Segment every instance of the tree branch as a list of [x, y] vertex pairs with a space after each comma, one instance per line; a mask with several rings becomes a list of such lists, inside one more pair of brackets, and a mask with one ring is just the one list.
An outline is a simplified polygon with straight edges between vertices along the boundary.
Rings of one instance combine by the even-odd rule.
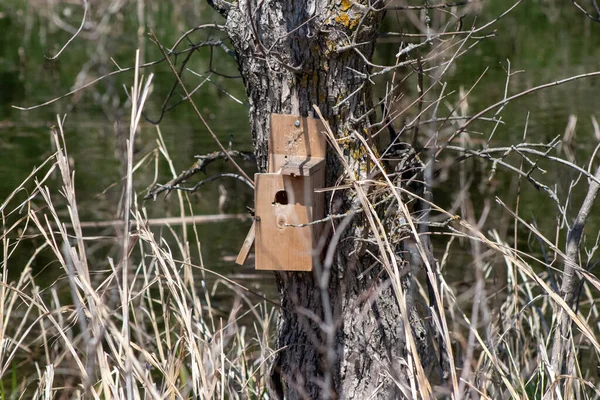
[[408, 10], [414, 10], [435, 9], [439, 9], [450, 8], [454, 7], [461, 6], [474, 2], [473, 0], [467, 0], [451, 3], [444, 3], [432, 5], [412, 6], [403, 5], [397, 6], [385, 6], [384, 9], [389, 10], [397, 10], [401, 11]]
[[464, 124], [447, 140], [445, 144], [440, 147], [435, 154], [436, 159], [440, 154], [460, 133], [464, 132], [471, 123], [489, 112], [499, 107], [504, 106], [511, 101], [524, 96], [543, 89], [564, 84], [575, 80], [597, 76], [600, 76], [600, 71], [593, 71], [595, 72], [586, 73], [573, 76], [564, 79], [551, 82], [531, 88], [504, 99], [486, 108], [475, 115]]
[[572, 3], [585, 15], [592, 20], [598, 22], [600, 22], [600, 8], [597, 3], [596, 0], [592, 0], [592, 3], [594, 7], [597, 14], [597, 16], [593, 16], [574, 0], [572, 0]]
[[196, 114], [222, 152], [226, 155], [229, 161], [233, 164], [240, 174], [247, 181], [254, 185], [253, 181], [229, 154], [221, 142], [212, 130], [200, 112], [194, 101], [190, 96], [190, 94], [170, 59], [169, 58], [163, 46], [159, 43], [158, 39], [153, 31], [150, 31], [150, 39], [155, 43], [165, 59], [185, 94]]
[[237, 179], [243, 182], [253, 189], [254, 188], [253, 184], [244, 177], [238, 174], [230, 173], [223, 173], [221, 174], [217, 174], [198, 182], [194, 186], [190, 188], [177, 185], [162, 185], [158, 184], [157, 186], [162, 187], [166, 190], [178, 190], [190, 192], [194, 192], [198, 190], [203, 185], [214, 181], [218, 179], [227, 177]]
[[[561, 286], [561, 294], [567, 306], [573, 308], [577, 301], [578, 287], [581, 280], [580, 269], [578, 260], [578, 256], [584, 229], [587, 219], [600, 189], [600, 184], [595, 180], [590, 180], [588, 192], [581, 206], [574, 223], [567, 236], [566, 252], [564, 261], [563, 278]], [[573, 354], [567, 350], [571, 347], [572, 335], [571, 329], [572, 323], [570, 316], [561, 307], [557, 319], [557, 326], [555, 331], [551, 356], [551, 361], [555, 376], [562, 375], [566, 369], [573, 367]], [[600, 167], [597, 168], [595, 175], [595, 179], [600, 179]]]
[[174, 189], [179, 189], [178, 185], [184, 182], [198, 172], [205, 172], [208, 165], [214, 161], [221, 159], [227, 159], [230, 157], [237, 157], [247, 161], [251, 161], [255, 160], [253, 152], [249, 152], [233, 150], [227, 150], [227, 155], [222, 151], [217, 151], [201, 156], [195, 156], [199, 160], [187, 170], [183, 172], [178, 176], [165, 184], [155, 184], [148, 192], [144, 199], [151, 199], [155, 200], [160, 193]]

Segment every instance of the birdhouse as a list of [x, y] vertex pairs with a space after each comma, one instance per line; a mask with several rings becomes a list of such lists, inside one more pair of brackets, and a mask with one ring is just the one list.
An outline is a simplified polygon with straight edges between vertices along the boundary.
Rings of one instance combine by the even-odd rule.
[[326, 143], [322, 123], [318, 119], [288, 115], [272, 114], [268, 151], [269, 173], [255, 174], [255, 221], [240, 253], [237, 262], [243, 264], [253, 242], [255, 242], [256, 270], [305, 271], [311, 271], [318, 255], [316, 250], [322, 229], [320, 224], [315, 222], [325, 217], [324, 194], [317, 191], [325, 184], [325, 167]]

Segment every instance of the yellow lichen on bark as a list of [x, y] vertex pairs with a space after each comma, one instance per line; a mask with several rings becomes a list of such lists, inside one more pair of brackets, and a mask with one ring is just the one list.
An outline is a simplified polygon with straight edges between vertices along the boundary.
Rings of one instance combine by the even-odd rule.
[[349, 0], [343, 0], [341, 1], [341, 5], [340, 7], [342, 11], [346, 11], [352, 7], [352, 2]]
[[344, 12], [345, 13], [342, 13], [335, 18], [335, 21], [344, 25], [347, 26], [350, 20], [348, 14]]
[[351, 31], [355, 29], [361, 19], [358, 16], [351, 19], [347, 12], [341, 12], [335, 19], [335, 21], [344, 26]]

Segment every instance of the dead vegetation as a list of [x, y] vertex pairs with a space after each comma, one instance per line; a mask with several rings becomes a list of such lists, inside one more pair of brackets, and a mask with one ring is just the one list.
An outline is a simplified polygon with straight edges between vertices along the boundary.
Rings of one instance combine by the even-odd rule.
[[[447, 19], [435, 21], [438, 32], [426, 39], [431, 48], [423, 59], [411, 59], [412, 79], [420, 84], [417, 93], [406, 106], [398, 93], [396, 71], [410, 63], [402, 59], [417, 47], [398, 52], [395, 66], [373, 65], [375, 78], [390, 77], [379, 120], [373, 123], [371, 138], [354, 131], [352, 137], [370, 169], [367, 178], [357, 177], [348, 166], [336, 190], [351, 190], [360, 206], [343, 214], [329, 215], [326, 222], [344, 224], [359, 214], [367, 220], [378, 254], [373, 258], [384, 265], [393, 287], [411, 350], [403, 362], [412, 373], [397, 384], [407, 398], [500, 398], [595, 399], [600, 397], [598, 374], [600, 352], [597, 301], [600, 282], [592, 270], [597, 265], [598, 231], [582, 235], [600, 184], [595, 151], [583, 166], [560, 154], [557, 139], [544, 143], [527, 141], [527, 127], [520, 143], [496, 146], [493, 137], [508, 103], [539, 90], [599, 75], [599, 71], [567, 77], [511, 95], [508, 89], [512, 73], [508, 62], [505, 96], [470, 116], [469, 90], [447, 94], [444, 79], [452, 62], [487, 34], [488, 25], [457, 32], [444, 29]], [[279, 350], [272, 343], [277, 308], [230, 279], [217, 274], [192, 256], [190, 246], [200, 246], [199, 237], [187, 237], [187, 229], [152, 230], [131, 181], [140, 166], [131, 152], [152, 78], [141, 77], [139, 55], [134, 83], [130, 92], [132, 108], [126, 149], [124, 210], [116, 238], [86, 236], [79, 216], [74, 176], [64, 139], [69, 123], [59, 116], [51, 133], [56, 152], [0, 205], [4, 228], [2, 238], [3, 260], [0, 293], [0, 394], [2, 398], [153, 398], [269, 398], [266, 381], [270, 361]], [[435, 380], [431, 371], [423, 369], [406, 309], [407, 299], [402, 282], [404, 271], [398, 260], [398, 241], [405, 241], [404, 249], [421, 265], [415, 281], [416, 291], [429, 308], [428, 326], [434, 333], [442, 380]], [[399, 146], [414, 146], [419, 154], [418, 172], [407, 178], [389, 171], [389, 164], [403, 164], [392, 151]], [[521, 192], [528, 190], [542, 191], [554, 208], [532, 218], [521, 213]], [[407, 114], [411, 115], [382, 155], [373, 152], [369, 142]], [[545, 178], [546, 166], [571, 170], [576, 175], [562, 191]], [[451, 204], [442, 207], [430, 196], [453, 175], [458, 185]], [[188, 196], [172, 184], [157, 191], [175, 190], [182, 220], [191, 213]], [[96, 268], [100, 256], [91, 250], [101, 248], [108, 242], [119, 249], [119, 256], [100, 261], [108, 268]], [[381, 204], [398, 213], [397, 232], [381, 223]], [[487, 185], [502, 173], [513, 190], [499, 196]], [[226, 290], [234, 300], [225, 313], [214, 303], [214, 292]], [[171, 163], [171, 182], [180, 183], [158, 129], [158, 151]], [[40, 267], [53, 270], [57, 280], [43, 283], [35, 270]], [[24, 249], [31, 254], [26, 265], [14, 265], [13, 256]], [[326, 132], [330, 145], [343, 161], [344, 157], [332, 132]], [[417, 180], [427, 189], [420, 194], [410, 190], [408, 179]], [[60, 176], [60, 191], [52, 191], [46, 183], [52, 176]], [[337, 323], [334, 316], [322, 322], [323, 332], [330, 332]], [[241, 155], [220, 144], [221, 158]], [[476, 200], [470, 186], [485, 177]], [[488, 126], [485, 136], [468, 128], [479, 123], [478, 129]], [[428, 255], [430, 239], [437, 248], [434, 259]], [[423, 87], [423, 74], [428, 74], [431, 85]], [[543, 228], [537, 226], [536, 218], [548, 220]], [[585, 193], [583, 201], [576, 201], [575, 192]], [[446, 41], [449, 34], [460, 38]]]

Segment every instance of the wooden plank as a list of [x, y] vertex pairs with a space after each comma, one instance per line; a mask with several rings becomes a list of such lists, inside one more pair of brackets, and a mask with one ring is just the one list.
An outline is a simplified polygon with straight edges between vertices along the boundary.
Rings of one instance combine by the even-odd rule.
[[[286, 158], [292, 157], [313, 158], [326, 158], [326, 141], [325, 137], [322, 133], [325, 129], [320, 119], [280, 114], [271, 114], [271, 126], [269, 140], [269, 172], [277, 172], [281, 167]], [[274, 157], [277, 155], [284, 156], [283, 158], [279, 157]]]
[[321, 181], [321, 178], [294, 177], [277, 174], [255, 174], [256, 224], [255, 250], [256, 254], [256, 270], [312, 271], [313, 265], [314, 249], [317, 243], [318, 235], [321, 231], [319, 225], [311, 225], [302, 227], [285, 225], [297, 225], [306, 224], [319, 218], [316, 214], [322, 213], [324, 206], [324, 197], [322, 193], [315, 195], [313, 182]]
[[240, 265], [244, 265], [248, 258], [250, 252], [253, 246], [255, 239], [255, 231], [256, 227], [255, 224], [256, 224], [255, 220], [252, 224], [250, 229], [245, 239], [238, 255], [235, 262]]
[[280, 168], [274, 173], [279, 173], [283, 175], [305, 176], [309, 176], [313, 175], [322, 168], [325, 168], [325, 158], [303, 157], [288, 157], [276, 154], [274, 157], [276, 165], [280, 165]]

